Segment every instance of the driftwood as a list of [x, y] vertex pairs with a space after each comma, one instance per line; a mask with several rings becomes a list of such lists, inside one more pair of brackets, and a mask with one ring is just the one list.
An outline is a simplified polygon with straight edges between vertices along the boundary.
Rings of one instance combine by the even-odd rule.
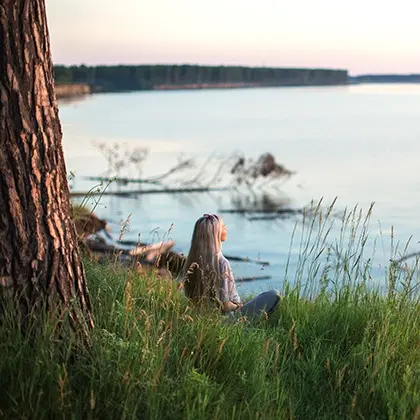
[[149, 263], [155, 259], [159, 254], [170, 251], [176, 242], [170, 240], [154, 244], [136, 243], [130, 243], [131, 249], [121, 248], [118, 243], [108, 243], [104, 238], [97, 235], [99, 232], [103, 232], [109, 240], [113, 241], [108, 224], [105, 220], [101, 219], [84, 207], [75, 207], [73, 210], [73, 217], [76, 229], [80, 242], [85, 250], [101, 254], [119, 256], [121, 260], [129, 260], [132, 258], [143, 260], [143, 262]]
[[72, 208], [72, 217], [75, 224], [77, 234], [79, 238], [83, 241], [90, 235], [92, 235], [102, 230], [108, 238], [111, 238], [109, 233], [110, 229], [108, 224], [106, 221], [99, 218], [93, 213], [84, 207], [79, 207], [77, 206]]
[[420, 252], [415, 252], [406, 255], [397, 260], [393, 260], [391, 261], [395, 264], [400, 264], [406, 260], [412, 258], [420, 258]]
[[[239, 257], [235, 256], [227, 255], [224, 254], [225, 258], [229, 260], [229, 261], [248, 262], [266, 266], [269, 266], [270, 264], [269, 262], [265, 261], [256, 260], [250, 259], [246, 257]], [[147, 244], [142, 244], [135, 241], [125, 240], [121, 240], [116, 243], [126, 246], [132, 246], [145, 245]]]
[[[104, 232], [112, 241], [107, 222], [99, 218], [93, 213], [83, 207], [75, 207], [73, 210], [73, 217], [79, 238], [80, 246], [93, 258], [100, 262], [108, 261], [112, 258], [117, 257], [120, 262], [129, 267], [135, 268], [141, 273], [153, 271], [162, 276], [168, 277], [177, 276], [181, 274], [185, 258], [184, 256], [176, 253], [171, 250], [175, 243], [174, 241], [166, 241], [151, 245], [147, 244], [130, 241], [120, 241], [113, 243], [108, 243], [104, 238], [97, 235], [100, 232]], [[121, 245], [131, 246], [130, 249], [122, 248]]]
[[[108, 162], [108, 168], [103, 176], [91, 176], [83, 178], [94, 181], [109, 182], [121, 185], [136, 184], [149, 184], [161, 187], [162, 190], [175, 189], [188, 186], [192, 187], [215, 186], [221, 180], [230, 180], [229, 185], [234, 186], [244, 185], [249, 188], [257, 185], [261, 180], [264, 185], [273, 181], [278, 185], [278, 181], [288, 179], [295, 173], [276, 161], [275, 156], [270, 153], [263, 153], [257, 159], [247, 158], [243, 155], [234, 154], [224, 158], [216, 157], [213, 153], [200, 168], [196, 168], [196, 162], [191, 158], [183, 158], [165, 172], [149, 177], [142, 177], [144, 164], [149, 154], [149, 149], [140, 147], [132, 148], [126, 143], [116, 142], [112, 143], [104, 142], [95, 144]], [[124, 176], [122, 172], [126, 173], [138, 173], [137, 178]], [[182, 180], [174, 180], [173, 175], [183, 173]], [[191, 170], [196, 172], [191, 174]]]
[[[109, 144], [108, 142], [95, 144], [108, 162], [108, 168], [107, 173], [114, 173], [118, 176], [111, 177], [92, 177], [91, 179], [107, 180], [112, 182], [123, 183], [134, 182], [129, 178], [120, 178], [120, 171], [123, 169], [128, 170], [126, 169], [136, 170], [139, 175], [142, 171], [144, 161], [147, 159], [149, 152], [148, 148], [139, 147], [131, 148], [125, 143], [116, 142]], [[167, 171], [154, 177], [144, 179], [140, 179], [136, 182], [143, 183], [154, 184], [163, 186], [162, 181], [171, 175], [189, 168], [194, 168], [193, 160], [187, 158], [179, 162]]]
[[263, 276], [245, 277], [238, 277], [237, 280], [239, 282], [245, 282], [257, 280], [269, 280], [273, 277], [269, 275], [265, 275]]
[[264, 153], [255, 161], [248, 159], [242, 156], [238, 157], [231, 170], [231, 173], [235, 178], [237, 185], [244, 184], [251, 186], [259, 179], [265, 178], [268, 179], [286, 179], [291, 177], [294, 173], [277, 162], [274, 156], [269, 153]]
[[[122, 243], [136, 246], [130, 250], [107, 244], [103, 239], [92, 239], [88, 238], [85, 242], [86, 247], [93, 252], [104, 254], [110, 256], [118, 256], [121, 261], [132, 266], [142, 267], [140, 272], [155, 270], [162, 276], [164, 272], [168, 276], [176, 278], [182, 274], [186, 261], [186, 256], [170, 250], [174, 246], [174, 241], [161, 242], [153, 245], [147, 245], [143, 244], [139, 246], [134, 241], [118, 241]], [[252, 262], [257, 264], [266, 265], [270, 263], [261, 261], [238, 257], [226, 256], [226, 258], [232, 261]], [[238, 281], [245, 281], [271, 279], [270, 275], [239, 278]], [[135, 263], [139, 262], [140, 266]]]
[[[76, 227], [80, 240], [80, 244], [92, 258], [95, 253], [95, 257], [98, 262], [108, 261], [112, 258], [117, 258], [120, 262], [128, 267], [136, 268], [140, 273], [153, 272], [163, 277], [170, 278], [178, 277], [182, 274], [186, 261], [186, 256], [171, 250], [176, 242], [170, 240], [161, 242], [154, 244], [148, 244], [127, 240], [120, 240], [113, 243], [109, 243], [102, 237], [97, 234], [103, 231], [107, 237], [112, 240], [107, 222], [99, 218], [93, 213], [85, 209], [80, 209], [74, 213]], [[225, 255], [228, 260], [233, 261], [248, 262], [268, 266], [269, 262], [240, 257]], [[270, 279], [272, 277], [265, 275], [261, 276], [240, 278], [239, 281], [246, 281], [266, 279]]]
[[117, 240], [116, 243], [120, 245], [129, 246], [133, 246], [146, 245], [145, 243], [137, 242], [139, 241], [126, 240], [120, 239], [122, 240]]
[[223, 209], [218, 211], [219, 213], [236, 214], [248, 214], [252, 213], [257, 214], [263, 214], [268, 213], [276, 215], [304, 214], [303, 213], [303, 209], [284, 208], [280, 209], [272, 210], [245, 208], [242, 208], [238, 209]]
[[[268, 221], [277, 220], [281, 217], [278, 215], [268, 215], [266, 216], [252, 216], [247, 218], [247, 220], [252, 221]], [[290, 215], [286, 214], [288, 215], [281, 216], [284, 218], [285, 218]]]
[[126, 249], [113, 245], [106, 243], [104, 239], [95, 237], [93, 238], [87, 238], [85, 242], [87, 246], [91, 251], [105, 253], [105, 254], [124, 255], [134, 257], [138, 256], [142, 257], [146, 261], [153, 261], [156, 257], [158, 255], [164, 252], [167, 252], [174, 246], [175, 242], [173, 241], [169, 241], [161, 242], [149, 245], [145, 244], [138, 245], [134, 248], [130, 249]]
[[105, 183], [109, 183], [109, 182], [118, 184], [127, 185], [131, 183], [138, 184], [148, 184], [157, 185], [161, 184], [158, 181], [149, 179], [130, 178], [124, 177], [110, 177], [90, 176], [85, 176], [84, 179], [92, 181]]
[[121, 191], [72, 191], [71, 194], [72, 197], [83, 197], [106, 196], [129, 197], [133, 197], [138, 195], [153, 194], [169, 194], [192, 193], [199, 193], [221, 191], [225, 191], [229, 189], [226, 187], [215, 188], [205, 187], [196, 187], [194, 188], [178, 188], [156, 189], [137, 190]]
[[248, 262], [253, 263], [265, 266], [269, 266], [271, 264], [267, 261], [253, 260], [246, 257], [245, 258], [241, 257], [232, 256], [228, 255], [224, 255], [226, 259], [231, 260], [229, 261]]

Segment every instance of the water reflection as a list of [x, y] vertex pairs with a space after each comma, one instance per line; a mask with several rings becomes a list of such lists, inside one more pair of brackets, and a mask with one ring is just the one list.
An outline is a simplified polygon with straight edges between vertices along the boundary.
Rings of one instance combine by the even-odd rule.
[[[405, 244], [410, 235], [414, 235], [406, 253], [419, 251], [418, 210], [420, 203], [417, 156], [420, 152], [418, 115], [420, 86], [357, 86], [342, 88], [288, 89], [259, 89], [242, 91], [146, 93], [95, 95], [77, 102], [60, 103], [60, 117], [62, 121], [67, 168], [76, 172], [76, 178], [71, 180], [72, 189], [81, 191], [90, 189], [93, 183], [81, 176], [104, 174], [108, 167], [107, 161], [93, 145], [93, 141], [124, 144], [149, 149], [150, 153], [142, 168], [142, 176], [154, 176], [163, 173], [177, 163], [179, 158], [193, 158], [197, 161], [196, 171], [212, 153], [225, 158], [239, 152], [255, 159], [267, 150], [297, 173], [283, 182], [267, 188], [263, 179], [248, 192], [245, 184], [239, 190], [181, 194], [154, 194], [131, 197], [104, 196], [97, 205], [93, 199], [89, 200], [101, 217], [114, 222], [114, 230], [118, 231], [120, 220], [132, 214], [129, 236], [136, 239], [140, 233], [145, 242], [164, 236], [172, 225], [171, 237], [176, 241], [176, 250], [187, 252], [194, 222], [202, 213], [245, 209], [247, 212], [224, 212], [223, 216], [229, 226], [229, 238], [224, 247], [225, 253], [269, 261], [271, 265], [263, 270], [273, 276], [274, 288], [287, 276], [295, 278], [302, 250], [297, 239], [301, 237], [304, 215], [298, 212], [280, 220], [275, 213], [282, 209], [305, 209], [313, 199], [316, 203], [323, 196], [325, 208], [337, 195], [336, 212], [328, 240], [331, 246], [339, 241], [341, 233], [339, 219], [345, 208], [358, 204], [366, 210], [372, 201], [376, 202], [369, 228], [370, 237], [365, 250], [366, 259], [371, 258], [373, 276], [377, 282], [383, 281], [393, 250], [390, 231], [393, 225], [393, 243]], [[260, 268], [238, 262], [234, 267], [235, 275], [244, 276], [259, 274]], [[230, 185], [229, 165], [219, 178], [218, 185]], [[186, 179], [193, 180], [197, 172], [192, 172], [173, 179], [175, 184]], [[270, 286], [262, 282], [245, 286], [255, 292]], [[207, 168], [202, 184], [212, 176]], [[124, 192], [123, 187], [111, 187]]]

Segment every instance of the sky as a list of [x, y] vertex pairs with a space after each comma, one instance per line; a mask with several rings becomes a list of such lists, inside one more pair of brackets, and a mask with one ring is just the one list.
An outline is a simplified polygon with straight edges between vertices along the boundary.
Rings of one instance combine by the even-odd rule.
[[415, 0], [346, 0], [118, 0], [46, 0], [49, 28], [54, 62], [58, 64], [179, 64], [242, 65], [276, 67], [312, 67], [348, 69], [351, 75], [366, 73], [420, 73], [420, 33], [419, 14], [420, 4]]

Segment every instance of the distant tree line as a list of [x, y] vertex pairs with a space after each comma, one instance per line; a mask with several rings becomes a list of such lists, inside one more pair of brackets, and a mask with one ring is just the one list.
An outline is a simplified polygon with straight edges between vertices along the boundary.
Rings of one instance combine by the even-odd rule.
[[312, 69], [251, 67], [180, 65], [136, 65], [100, 66], [71, 66], [55, 65], [54, 70], [56, 83], [85, 83], [91, 85], [94, 90], [112, 91], [131, 90], [150, 90], [165, 86], [228, 84], [237, 84], [267, 86], [296, 85], [325, 85], [346, 84], [348, 80], [347, 70]]
[[350, 78], [351, 83], [420, 83], [420, 74], [367, 74], [365, 75], [355, 76]]

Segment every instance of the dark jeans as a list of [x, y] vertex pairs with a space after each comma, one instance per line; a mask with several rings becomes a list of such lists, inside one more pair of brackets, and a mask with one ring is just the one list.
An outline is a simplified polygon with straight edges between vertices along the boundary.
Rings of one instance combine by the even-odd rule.
[[244, 304], [238, 311], [244, 316], [251, 317], [260, 315], [264, 312], [269, 314], [273, 312], [278, 306], [280, 302], [280, 295], [278, 291], [274, 290], [270, 290], [262, 293], [257, 296], [250, 301]]

